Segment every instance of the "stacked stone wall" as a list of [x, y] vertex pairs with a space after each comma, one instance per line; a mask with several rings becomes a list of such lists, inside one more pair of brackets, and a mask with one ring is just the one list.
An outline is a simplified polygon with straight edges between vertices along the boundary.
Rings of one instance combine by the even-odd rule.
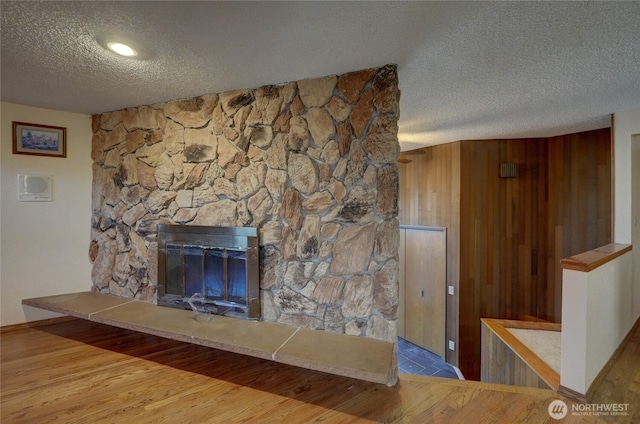
[[92, 280], [95, 291], [152, 302], [156, 301], [157, 261], [156, 227], [158, 223], [224, 226], [259, 227], [261, 254], [260, 286], [263, 319], [303, 327], [395, 341], [398, 300], [398, 208], [397, 129], [399, 92], [396, 66], [391, 65], [346, 74], [222, 93], [94, 115], [92, 150], [93, 167], [92, 236], [89, 252], [93, 265]]

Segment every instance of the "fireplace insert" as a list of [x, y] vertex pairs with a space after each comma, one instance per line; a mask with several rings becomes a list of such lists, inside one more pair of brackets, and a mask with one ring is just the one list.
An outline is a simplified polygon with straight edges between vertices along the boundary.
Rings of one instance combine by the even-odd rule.
[[259, 249], [257, 228], [247, 227], [222, 227], [158, 224], [158, 305], [240, 318], [258, 320], [261, 316], [259, 289]]

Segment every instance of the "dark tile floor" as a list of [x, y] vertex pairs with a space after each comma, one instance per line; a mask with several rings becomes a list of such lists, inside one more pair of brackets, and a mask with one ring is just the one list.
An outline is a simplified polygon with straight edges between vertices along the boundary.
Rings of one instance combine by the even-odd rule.
[[458, 375], [453, 367], [445, 362], [441, 357], [431, 352], [401, 338], [398, 338], [398, 354], [399, 372], [401, 373], [421, 375], [448, 378], [459, 379]]

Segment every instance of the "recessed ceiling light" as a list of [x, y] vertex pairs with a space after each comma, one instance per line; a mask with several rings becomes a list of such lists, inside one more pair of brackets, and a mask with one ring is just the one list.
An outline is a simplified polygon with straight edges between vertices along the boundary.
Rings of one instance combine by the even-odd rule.
[[130, 46], [123, 43], [117, 42], [108, 42], [107, 47], [112, 51], [120, 55], [128, 57], [135, 57], [139, 53], [135, 49]]

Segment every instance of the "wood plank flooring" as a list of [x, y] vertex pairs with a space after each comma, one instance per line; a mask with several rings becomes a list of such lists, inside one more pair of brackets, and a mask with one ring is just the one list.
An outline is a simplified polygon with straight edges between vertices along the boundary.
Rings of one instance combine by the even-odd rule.
[[634, 405], [637, 414], [635, 422], [640, 422], [640, 320], [638, 320], [620, 348], [615, 352], [613, 357], [593, 383], [587, 394], [588, 403], [606, 404], [620, 403]]
[[[141, 301], [91, 292], [78, 292], [22, 300], [23, 304], [108, 325], [188, 343], [274, 361], [286, 364], [393, 386], [397, 381], [398, 372], [396, 351], [394, 343], [365, 337], [359, 337], [292, 326], [274, 322], [239, 319], [210, 314], [197, 314], [192, 311], [164, 307]], [[359, 355], [349, 355], [355, 350]]]
[[[355, 422], [422, 423], [554, 423], [546, 410], [553, 399], [564, 399], [550, 390], [530, 389], [430, 377], [401, 375], [398, 385], [394, 387], [299, 368], [265, 360], [167, 339], [83, 320], [66, 321], [3, 332], [1, 342], [1, 404], [0, 419], [2, 423], [241, 423], [351, 423]], [[602, 418], [569, 416], [561, 422], [577, 423], [603, 422]]]

